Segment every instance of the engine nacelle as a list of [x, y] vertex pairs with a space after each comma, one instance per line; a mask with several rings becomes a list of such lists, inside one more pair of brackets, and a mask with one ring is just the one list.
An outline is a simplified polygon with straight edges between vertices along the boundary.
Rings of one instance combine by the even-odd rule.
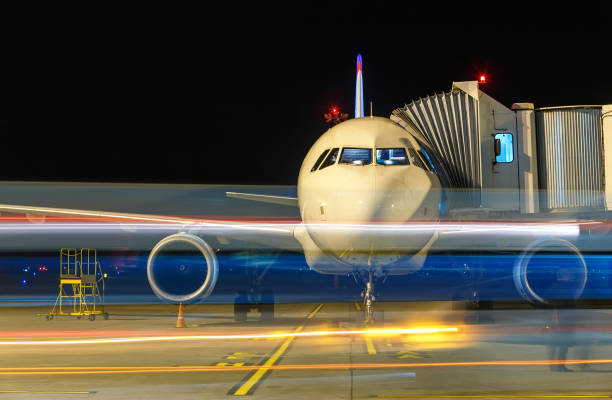
[[[201, 237], [181, 232], [167, 237], [158, 242], [149, 255], [147, 266], [147, 276], [152, 289], [157, 296], [164, 300], [175, 302], [188, 302], [209, 296], [214, 288], [218, 277], [218, 261], [213, 249]], [[172, 256], [162, 255], [163, 250], [170, 251], [173, 244], [182, 244], [183, 248], [178, 253], [176, 248]], [[184, 284], [187, 288], [187, 292], [171, 287], [173, 283]], [[197, 251], [195, 255], [185, 252], [185, 243], [193, 254], [193, 247]], [[194, 257], [197, 262], [202, 256], [204, 263], [194, 262]], [[156, 270], [156, 261], [160, 264]], [[158, 261], [162, 256], [165, 260]]]
[[513, 270], [514, 283], [520, 295], [526, 300], [534, 304], [551, 305], [559, 301], [575, 300], [581, 296], [586, 286], [588, 273], [586, 263], [579, 249], [571, 243], [562, 239], [544, 239], [533, 242], [522, 254], [515, 263]]

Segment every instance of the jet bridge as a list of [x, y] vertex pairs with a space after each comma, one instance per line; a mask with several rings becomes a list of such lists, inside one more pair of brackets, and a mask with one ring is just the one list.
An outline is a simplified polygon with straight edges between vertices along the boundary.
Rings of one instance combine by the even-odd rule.
[[605, 177], [612, 176], [612, 105], [535, 108], [532, 103], [515, 103], [509, 109], [479, 89], [478, 81], [454, 82], [451, 91], [421, 98], [393, 111], [391, 119], [413, 133], [435, 164], [444, 187], [453, 189], [446, 203], [449, 208], [476, 208], [488, 210], [533, 213], [541, 211], [578, 210], [602, 210], [612, 207], [612, 177], [607, 187]]

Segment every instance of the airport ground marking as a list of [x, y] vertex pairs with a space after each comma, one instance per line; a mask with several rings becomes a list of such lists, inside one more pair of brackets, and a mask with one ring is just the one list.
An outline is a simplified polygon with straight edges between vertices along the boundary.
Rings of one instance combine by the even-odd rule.
[[[271, 369], [271, 368], [285, 352], [296, 336], [289, 336], [273, 354], [273, 355], [264, 362], [239, 388], [233, 392], [233, 395], [240, 396], [251, 394], [255, 388], [255, 386]], [[293, 332], [296, 333], [300, 333], [308, 321], [314, 317], [319, 312], [323, 306], [323, 304], [319, 304], [307, 317], [305, 321]]]
[[373, 355], [377, 354], [376, 350], [373, 343], [372, 338], [368, 336], [365, 336], [365, 341], [368, 354]]
[[213, 363], [210, 365], [221, 367], [232, 367], [249, 366], [254, 364], [254, 362], [248, 362], [256, 357], [260, 357], [265, 354], [248, 353], [242, 352], [232, 352], [222, 358], [226, 361], [224, 361]]
[[229, 362], [219, 362], [215, 364], [215, 366], [224, 367], [240, 367], [248, 364], [244, 362], [227, 363]]
[[430, 356], [423, 353], [416, 352], [410, 351], [397, 351], [396, 355], [398, 359], [409, 359], [407, 358], [415, 359], [430, 358]]

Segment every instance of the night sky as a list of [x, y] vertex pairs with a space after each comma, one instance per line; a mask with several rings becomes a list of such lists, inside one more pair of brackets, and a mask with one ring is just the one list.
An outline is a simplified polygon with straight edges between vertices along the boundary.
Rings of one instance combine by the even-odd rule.
[[361, 52], [364, 60], [364, 84], [366, 103], [373, 99], [375, 115], [388, 116], [393, 109], [419, 97], [450, 90], [452, 81], [475, 80], [479, 73], [486, 72], [490, 81], [483, 90], [509, 107], [514, 102], [530, 101], [539, 106], [612, 103], [612, 31], [610, 6], [588, 1], [569, 3], [547, 1], [536, 5], [512, 1], [494, 7], [486, 2], [455, 2], [450, 6], [435, 2], [414, 6], [389, 2], [313, 2], [300, 6], [255, 4], [245, 7], [237, 3], [188, 9], [122, 9], [54, 10], [53, 16], [42, 13], [3, 39], [16, 51], [5, 52], [2, 90], [6, 103], [0, 116], [3, 154], [0, 158], [0, 180], [40, 180], [129, 182], [295, 184], [300, 163], [313, 142], [327, 129], [322, 115], [332, 103], [353, 115], [355, 58]]

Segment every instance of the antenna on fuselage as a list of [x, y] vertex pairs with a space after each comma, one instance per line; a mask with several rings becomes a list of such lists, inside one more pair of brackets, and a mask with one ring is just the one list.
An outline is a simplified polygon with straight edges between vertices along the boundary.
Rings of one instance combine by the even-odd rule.
[[372, 119], [373, 115], [373, 101], [370, 101], [370, 116]]
[[356, 85], [355, 110], [355, 118], [360, 118], [364, 117], [363, 89], [363, 83], [362, 62], [362, 58], [361, 54], [357, 54], [357, 59]]

